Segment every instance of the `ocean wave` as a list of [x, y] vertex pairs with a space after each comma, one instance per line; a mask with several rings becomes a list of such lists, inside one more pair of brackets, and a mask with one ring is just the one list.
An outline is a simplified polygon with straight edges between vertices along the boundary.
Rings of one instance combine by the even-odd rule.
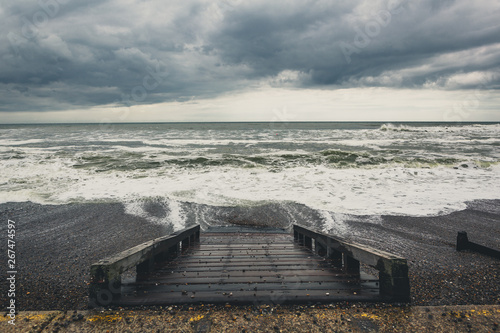
[[380, 126], [379, 130], [384, 131], [404, 132], [410, 132], [417, 131], [419, 130], [415, 127], [411, 127], [407, 125], [394, 125], [390, 123], [388, 123]]
[[472, 124], [464, 123], [418, 123], [414, 125], [408, 124], [409, 123], [401, 124], [385, 123], [380, 126], [377, 130], [384, 132], [427, 132], [425, 133], [434, 132], [459, 132], [464, 130], [478, 133], [485, 132], [491, 133], [497, 132], [500, 128], [500, 123], [486, 123], [478, 124], [470, 123]]
[[[312, 218], [341, 231], [343, 216], [330, 214], [373, 214], [436, 215], [463, 208], [465, 201], [477, 199], [497, 199], [500, 180], [499, 126], [486, 124], [378, 124], [295, 124], [296, 129], [274, 131], [264, 127], [259, 130], [246, 130], [247, 125], [237, 125], [240, 130], [212, 130], [211, 125], [199, 124], [196, 130], [185, 131], [176, 125], [140, 125], [117, 127], [116, 131], [104, 132], [85, 126], [27, 128], [2, 134], [2, 139], [14, 142], [43, 139], [20, 145], [0, 146], [0, 202], [15, 201], [29, 201], [51, 204], [107, 200], [130, 203], [131, 210], [155, 223], [176, 226], [193, 219], [210, 223], [241, 223], [277, 220], [279, 225]], [[259, 207], [267, 213], [261, 214], [248, 207]], [[245, 219], [231, 217], [229, 212], [237, 213]]]
[[[257, 168], [273, 169], [277, 168], [281, 169], [294, 168], [300, 166], [325, 166], [331, 168], [359, 168], [388, 167], [400, 165], [418, 168], [425, 168], [441, 166], [452, 167], [466, 163], [473, 163], [476, 167], [485, 168], [500, 162], [493, 158], [476, 159], [467, 157], [435, 156], [407, 156], [404, 151], [396, 150], [380, 150], [375, 153], [364, 151], [349, 151], [328, 149], [313, 153], [285, 153], [253, 155], [208, 154], [204, 156], [173, 156], [167, 159], [159, 155], [130, 152], [123, 152], [116, 154], [85, 154], [76, 158], [73, 168], [78, 169], [86, 169], [98, 172], [113, 171], [126, 171], [156, 169], [181, 168], [194, 169], [212, 167]], [[16, 152], [9, 155], [9, 158], [26, 158], [22, 153]]]
[[[291, 202], [264, 202], [251, 205], [223, 206], [201, 204], [193, 202], [181, 201], [172, 198], [156, 196], [157, 197], [145, 197], [125, 202], [125, 212], [145, 219], [153, 223], [170, 227], [175, 230], [181, 229], [184, 225], [199, 224], [204, 229], [213, 226], [235, 225], [260, 227], [267, 226], [283, 228], [290, 228], [294, 224], [313, 226], [320, 229], [325, 229], [325, 224], [330, 228], [336, 228], [335, 221], [328, 220], [325, 214], [302, 204]], [[341, 228], [345, 231], [345, 227], [343, 224]]]
[[[219, 167], [206, 167], [193, 169], [179, 168], [99, 172], [83, 169], [75, 169], [63, 163], [53, 164], [35, 164], [20, 175], [15, 168], [8, 168], [0, 177], [0, 202], [27, 201], [48, 204], [97, 201], [137, 202], [142, 204], [141, 198], [157, 197], [211, 207], [257, 207], [266, 204], [282, 204], [291, 202], [303, 205], [315, 210], [324, 210], [347, 214], [360, 214], [438, 215], [463, 208], [463, 203], [469, 200], [498, 198], [497, 190], [500, 179], [500, 164], [486, 168], [479, 168], [474, 164], [463, 164], [455, 167], [413, 168], [398, 166], [383, 168], [370, 168], [361, 170], [352, 168], [336, 169], [322, 166], [281, 169]], [[157, 222], [166, 221], [160, 210], [161, 206], [173, 208], [160, 200], [136, 210], [140, 214], [144, 214], [155, 218]], [[307, 219], [308, 212], [290, 207], [288, 220]], [[181, 203], [178, 216], [189, 214]], [[21, 161], [9, 160], [8, 165], [16, 165]], [[197, 214], [203, 214], [203, 209], [199, 209]]]
[[9, 140], [4, 139], [0, 140], [0, 146], [16, 146], [29, 145], [31, 144], [43, 142], [43, 140], [42, 139], [38, 139], [18, 140]]

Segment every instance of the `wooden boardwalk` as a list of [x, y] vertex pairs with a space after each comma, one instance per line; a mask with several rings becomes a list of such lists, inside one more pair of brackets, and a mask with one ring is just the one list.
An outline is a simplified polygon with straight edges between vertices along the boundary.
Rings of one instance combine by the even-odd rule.
[[177, 256], [165, 261], [156, 263], [153, 269], [146, 273], [137, 273], [136, 282], [127, 283], [122, 278], [121, 295], [115, 304], [126, 306], [137, 305], [161, 305], [194, 303], [273, 304], [348, 301], [381, 301], [387, 298], [380, 296], [378, 278], [362, 273], [349, 273], [336, 265], [332, 260], [318, 255], [309, 249], [294, 242], [294, 236], [279, 229], [271, 229], [227, 228], [222, 227], [210, 229], [200, 234], [200, 241], [190, 246]]

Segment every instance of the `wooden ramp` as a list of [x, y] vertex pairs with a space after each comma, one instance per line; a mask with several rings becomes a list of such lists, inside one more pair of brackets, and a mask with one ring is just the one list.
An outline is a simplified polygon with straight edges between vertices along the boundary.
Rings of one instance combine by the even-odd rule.
[[186, 248], [180, 255], [156, 264], [153, 269], [145, 273], [137, 273], [136, 281], [127, 283], [126, 279], [122, 279], [120, 297], [112, 303], [123, 306], [138, 305], [161, 305], [194, 303], [273, 304], [348, 301], [380, 301], [388, 299], [380, 295], [378, 278], [356, 271], [350, 273], [341, 268], [336, 268], [334, 260], [317, 255], [310, 249], [294, 241], [294, 236], [280, 229], [259, 229], [232, 227], [217, 227], [201, 233], [199, 241]]

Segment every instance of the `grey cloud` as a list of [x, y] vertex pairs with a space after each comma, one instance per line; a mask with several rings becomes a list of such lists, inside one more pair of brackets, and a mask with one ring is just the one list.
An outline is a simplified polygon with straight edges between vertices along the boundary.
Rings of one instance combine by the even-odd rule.
[[[0, 12], [1, 31], [0, 40], [0, 111], [53, 110], [113, 104], [151, 104], [168, 101], [189, 99], [193, 96], [210, 98], [235, 90], [245, 90], [265, 82], [273, 86], [322, 87], [330, 89], [363, 86], [372, 86], [444, 89], [478, 89], [476, 77], [483, 75], [484, 89], [497, 89], [500, 85], [500, 26], [497, 22], [500, 12], [500, 5], [493, 2], [441, 1], [422, 1], [417, 3], [402, 1], [357, 1], [332, 3], [328, 1], [253, 1], [231, 0], [217, 3], [199, 0], [169, 3], [154, 0], [122, 2], [117, 0], [99, 1], [42, 0], [45, 8], [32, 1], [18, 1], [2, 5]], [[44, 12], [48, 19], [37, 23]], [[350, 47], [346, 56], [346, 44]]]
[[[219, 46], [225, 59], [237, 63], [244, 62], [256, 68], [256, 72], [260, 74], [278, 72], [285, 69], [297, 70], [312, 74], [313, 84], [324, 85], [343, 85], [367, 77], [378, 76], [389, 70], [397, 70], [428, 64], [432, 67], [432, 60], [435, 56], [478, 47], [493, 47], [499, 40], [499, 28], [490, 8], [478, 6], [471, 8], [452, 2], [441, 3], [438, 7], [435, 2], [422, 2], [418, 4], [406, 4], [390, 15], [390, 20], [385, 27], [380, 18], [375, 15], [376, 9], [364, 16], [358, 13], [358, 17], [331, 8], [332, 13], [327, 12], [329, 20], [324, 20], [319, 14], [309, 23], [306, 18], [289, 15], [288, 21], [282, 15], [280, 22], [263, 24], [260, 13], [247, 14], [251, 19], [232, 20], [237, 26], [228, 25], [227, 31], [220, 31]], [[489, 65], [474, 62], [458, 68], [451, 63], [447, 67], [434, 71], [430, 70], [413, 77], [408, 77], [397, 83], [412, 87], [420, 86], [430, 78], [437, 77], [458, 71], [472, 71]], [[346, 59], [340, 51], [342, 43], [351, 47], [350, 59]], [[389, 8], [381, 2], [378, 10], [388, 12]], [[377, 30], [370, 36], [367, 29], [374, 24]], [[263, 28], [267, 33], [253, 33]], [[493, 60], [498, 64], [498, 54]], [[463, 11], [457, 14], [457, 7]], [[496, 64], [489, 64], [494, 69]]]

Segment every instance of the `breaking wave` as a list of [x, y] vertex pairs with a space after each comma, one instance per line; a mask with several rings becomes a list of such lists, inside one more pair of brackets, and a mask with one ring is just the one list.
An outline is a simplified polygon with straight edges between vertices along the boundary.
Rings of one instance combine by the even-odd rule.
[[106, 131], [97, 125], [67, 125], [0, 127], [0, 202], [25, 201], [56, 204], [72, 202], [105, 201], [124, 202], [129, 213], [145, 217], [152, 222], [176, 228], [191, 220], [201, 224], [218, 223], [244, 224], [261, 222], [267, 225], [286, 226], [295, 221], [315, 223], [322, 228], [334, 227], [342, 230], [344, 216], [388, 214], [413, 215], [437, 215], [464, 208], [464, 202], [477, 199], [497, 199], [500, 182], [500, 126], [496, 124], [443, 124], [421, 123], [408, 124], [354, 123], [282, 124], [278, 127], [263, 123], [201, 124], [123, 124]]

